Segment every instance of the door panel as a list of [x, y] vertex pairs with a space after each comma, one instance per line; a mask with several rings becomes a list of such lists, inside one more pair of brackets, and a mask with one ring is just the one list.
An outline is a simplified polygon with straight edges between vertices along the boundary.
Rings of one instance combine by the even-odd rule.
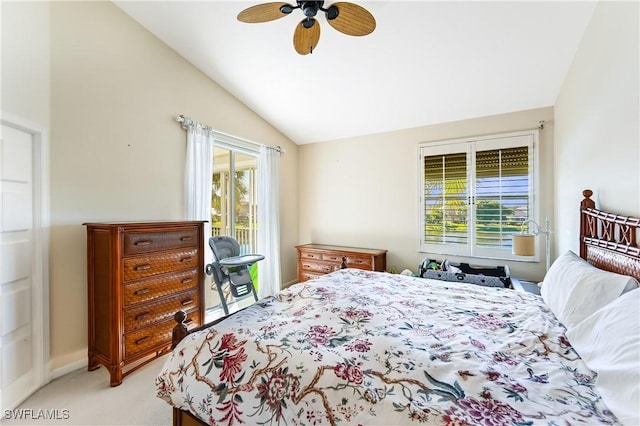
[[30, 280], [24, 279], [4, 286], [3, 290], [1, 312], [2, 320], [2, 327], [1, 332], [3, 336], [24, 326], [29, 326], [31, 319], [31, 284]]
[[30, 189], [24, 185], [17, 185], [11, 182], [3, 184], [2, 203], [2, 227], [5, 232], [30, 229], [32, 222], [32, 202]]
[[35, 138], [33, 134], [3, 124], [0, 145], [0, 346], [0, 401], [2, 409], [9, 409], [13, 408], [43, 384], [41, 374], [36, 374], [42, 369], [35, 364], [43, 361], [37, 357], [42, 353], [43, 344], [40, 330], [35, 330], [34, 294], [41, 294], [43, 284], [41, 280], [34, 282], [34, 277], [38, 276], [34, 250], [34, 192], [33, 187]]

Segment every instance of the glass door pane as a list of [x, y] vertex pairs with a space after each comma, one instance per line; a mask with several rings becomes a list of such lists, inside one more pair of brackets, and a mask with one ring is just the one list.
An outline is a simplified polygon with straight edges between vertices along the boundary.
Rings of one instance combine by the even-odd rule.
[[[212, 182], [211, 217], [211, 228], [212, 236], [231, 236], [237, 240], [240, 246], [240, 254], [256, 253], [257, 236], [257, 157], [245, 154], [221, 147], [214, 147], [214, 158]], [[211, 281], [212, 288], [206, 290], [206, 308], [212, 308], [220, 304], [219, 296], [215, 287], [215, 283]], [[230, 291], [224, 290], [226, 300], [231, 300]], [[254, 284], [257, 284], [257, 276], [254, 276]], [[257, 270], [253, 270], [252, 277], [256, 274]]]

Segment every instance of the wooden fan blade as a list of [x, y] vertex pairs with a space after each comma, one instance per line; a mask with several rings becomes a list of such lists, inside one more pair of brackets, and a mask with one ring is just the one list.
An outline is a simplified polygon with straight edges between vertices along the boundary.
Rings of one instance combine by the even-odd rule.
[[310, 28], [306, 28], [304, 24], [307, 19], [306, 18], [298, 24], [295, 30], [293, 40], [294, 47], [297, 53], [301, 55], [305, 55], [313, 52], [319, 41], [320, 35], [320, 24], [313, 18], [309, 18], [315, 22]]
[[272, 21], [288, 15], [288, 14], [281, 12], [280, 8], [289, 4], [280, 2], [271, 2], [252, 6], [242, 11], [238, 14], [237, 19], [242, 22], [249, 23], [258, 23]]
[[364, 8], [353, 3], [345, 2], [338, 2], [331, 5], [338, 8], [338, 16], [334, 19], [327, 19], [328, 23], [337, 30], [345, 34], [355, 36], [362, 36], [367, 35], [374, 31], [376, 24], [375, 19], [371, 13]]

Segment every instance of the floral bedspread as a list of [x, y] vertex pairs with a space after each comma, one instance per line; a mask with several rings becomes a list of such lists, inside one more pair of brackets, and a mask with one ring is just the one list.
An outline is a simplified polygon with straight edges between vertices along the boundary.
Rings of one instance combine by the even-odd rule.
[[564, 337], [565, 330], [538, 296], [509, 290], [347, 269], [293, 286], [238, 313], [211, 328], [187, 336], [170, 356], [156, 380], [158, 396], [177, 408], [186, 409], [210, 425], [269, 424], [294, 425], [398, 425], [411, 424], [458, 425], [567, 425], [618, 424], [616, 418], [604, 405], [594, 386], [595, 378]]

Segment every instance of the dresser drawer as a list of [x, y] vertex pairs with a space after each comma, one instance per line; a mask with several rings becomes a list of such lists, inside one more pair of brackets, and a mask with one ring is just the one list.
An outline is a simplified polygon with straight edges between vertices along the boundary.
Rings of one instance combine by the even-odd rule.
[[373, 260], [371, 257], [367, 257], [349, 256], [349, 254], [346, 258], [346, 264], [348, 268], [356, 268], [360, 269], [373, 270]]
[[168, 299], [164, 299], [143, 305], [139, 307], [130, 309], [124, 311], [124, 328], [125, 332], [131, 331], [159, 322], [172, 318], [175, 313], [179, 310], [185, 311], [193, 308], [199, 305], [199, 299], [198, 292], [195, 288], [193, 291], [182, 293]]
[[192, 288], [197, 288], [199, 285], [199, 276], [197, 268], [187, 271], [168, 274], [150, 278], [140, 281], [128, 283], [124, 285], [123, 294], [123, 304], [126, 307], [168, 295], [182, 292]]
[[[168, 347], [171, 343], [172, 335], [172, 331], [177, 322], [172, 319], [156, 324], [124, 335], [124, 341], [125, 359], [151, 348], [164, 344]], [[189, 329], [196, 327], [200, 325], [200, 317], [198, 309], [191, 312], [187, 312], [187, 317], [185, 321]]]
[[339, 265], [323, 262], [318, 262], [310, 260], [302, 259], [300, 263], [301, 269], [305, 271], [310, 271], [322, 273], [327, 273], [332, 272], [337, 269], [339, 269]]
[[340, 265], [343, 261], [343, 258], [345, 258], [344, 254], [334, 253], [323, 253], [322, 255], [322, 259], [323, 261], [336, 262]]
[[123, 250], [125, 256], [152, 252], [190, 247], [194, 247], [198, 245], [198, 228], [189, 228], [184, 230], [153, 232], [129, 232], [124, 235], [123, 240], [124, 247]]
[[309, 280], [325, 275], [326, 274], [320, 273], [316, 273], [305, 271], [300, 271], [298, 278], [298, 282], [303, 282]]
[[312, 251], [300, 251], [300, 258], [303, 259], [309, 259], [322, 260], [322, 252]]
[[133, 257], [123, 259], [123, 265], [124, 269], [123, 274], [125, 281], [133, 280], [178, 270], [190, 269], [198, 266], [198, 250], [194, 247], [193, 249], [181, 250], [169, 252], [161, 252], [154, 255]]

